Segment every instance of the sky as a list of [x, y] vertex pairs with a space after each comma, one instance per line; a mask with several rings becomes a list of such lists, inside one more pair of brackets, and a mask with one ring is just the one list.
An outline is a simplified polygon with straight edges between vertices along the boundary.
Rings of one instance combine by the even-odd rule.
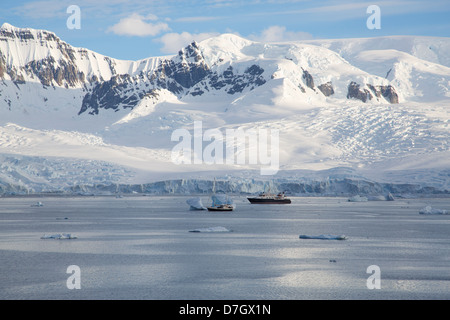
[[[126, 60], [136, 60], [157, 56], [171, 55], [194, 40], [198, 42], [210, 37], [225, 33], [233, 33], [252, 40], [268, 42], [283, 41], [297, 41], [315, 39], [360, 38], [395, 35], [408, 35], [450, 37], [450, 0], [425, 1], [421, 0], [380, 1], [330, 0], [319, 1], [309, 0], [249, 0], [245, 1], [231, 0], [195, 0], [191, 1], [153, 0], [98, 0], [94, 1], [82, 0], [0, 0], [0, 25], [6, 22], [16, 27], [42, 29], [54, 32], [64, 41], [76, 47], [83, 47], [114, 58]], [[368, 9], [375, 5], [378, 11]]]

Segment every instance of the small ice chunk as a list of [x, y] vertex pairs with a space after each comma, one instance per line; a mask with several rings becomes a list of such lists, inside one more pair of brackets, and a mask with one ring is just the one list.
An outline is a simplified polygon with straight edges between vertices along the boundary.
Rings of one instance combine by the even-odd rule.
[[31, 205], [31, 207], [42, 207], [43, 205], [43, 203], [42, 202], [38, 202], [36, 203]]
[[230, 232], [230, 230], [224, 227], [218, 226], [217, 227], [213, 227], [201, 228], [191, 230], [188, 232]]
[[58, 234], [45, 235], [40, 238], [43, 239], [60, 239], [58, 240], [67, 239], [77, 239], [77, 236], [71, 234], [65, 233], [56, 233]]
[[419, 213], [420, 214], [448, 214], [448, 211], [441, 209], [437, 209], [433, 208], [430, 206], [426, 206], [426, 207], [420, 210]]
[[357, 195], [355, 196], [354, 196], [348, 199], [349, 202], [367, 202], [368, 200], [368, 198], [363, 196]]

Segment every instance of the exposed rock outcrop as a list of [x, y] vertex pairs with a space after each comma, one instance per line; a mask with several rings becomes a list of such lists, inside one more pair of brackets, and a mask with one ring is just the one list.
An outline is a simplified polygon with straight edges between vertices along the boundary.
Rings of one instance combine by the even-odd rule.
[[6, 74], [6, 63], [5, 58], [1, 51], [0, 52], [0, 79], [3, 79], [4, 77], [5, 72]]
[[366, 89], [360, 89], [360, 85], [353, 81], [349, 84], [348, 89], [347, 98], [350, 99], [352, 98], [360, 100], [363, 102], [365, 102], [373, 97], [371, 93]]
[[390, 85], [386, 86], [382, 86], [380, 87], [383, 97], [391, 103], [395, 104], [399, 103], [399, 98], [397, 93], [395, 90], [395, 88]]
[[326, 83], [319, 85], [318, 88], [325, 96], [330, 96], [334, 94], [334, 90], [331, 82], [326, 82]]
[[253, 88], [264, 84], [266, 81], [262, 75], [265, 70], [257, 65], [252, 65], [245, 70], [243, 74], [236, 73], [231, 65], [222, 74], [218, 74], [217, 72], [212, 73], [207, 82], [206, 87], [208, 88], [212, 88], [216, 90], [220, 90], [225, 87], [228, 94], [233, 94], [242, 92], [245, 88], [249, 87]]
[[384, 98], [389, 102], [393, 104], [399, 103], [398, 95], [397, 94], [394, 87], [390, 85], [381, 86], [376, 86], [369, 84], [367, 84], [367, 85], [376, 97], [379, 98], [383, 97]]
[[54, 80], [59, 87], [65, 84], [69, 87], [75, 87], [79, 82], [84, 83], [85, 79], [84, 73], [79, 71], [77, 67], [74, 63], [63, 60], [56, 62], [53, 57], [47, 57], [49, 58], [37, 61], [33, 61], [29, 63], [25, 66], [25, 71], [29, 74], [36, 75], [44, 86], [51, 86]]
[[302, 76], [306, 83], [307, 87], [308, 87], [314, 90], [314, 81], [312, 76], [306, 69], [305, 71], [302, 67], [303, 73], [303, 75]]

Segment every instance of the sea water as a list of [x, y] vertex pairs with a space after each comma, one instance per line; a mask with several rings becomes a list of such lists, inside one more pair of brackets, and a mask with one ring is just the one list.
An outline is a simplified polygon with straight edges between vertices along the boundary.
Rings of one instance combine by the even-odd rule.
[[[400, 199], [389, 201], [348, 202], [346, 198], [292, 198], [292, 204], [276, 205], [250, 204], [244, 196], [235, 196], [236, 209], [232, 212], [190, 211], [184, 196], [134, 196], [121, 197], [80, 197], [0, 198], [0, 299], [272, 299], [450, 299], [450, 215], [423, 215], [418, 212], [427, 205], [449, 211], [450, 199]], [[346, 235], [346, 240], [300, 239], [300, 235], [316, 236], [325, 235]], [[71, 238], [52, 238], [48, 235], [69, 234]], [[205, 206], [210, 204], [206, 195], [202, 199]], [[196, 229], [218, 232], [189, 232]], [[34, 206], [39, 201], [43, 206]]]

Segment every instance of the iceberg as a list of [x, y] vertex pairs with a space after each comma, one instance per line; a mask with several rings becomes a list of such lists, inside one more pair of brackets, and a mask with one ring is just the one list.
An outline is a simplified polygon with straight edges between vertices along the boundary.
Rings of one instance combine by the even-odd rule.
[[186, 201], [189, 206], [190, 206], [190, 210], [206, 210], [206, 208], [202, 203], [201, 199], [198, 197], [193, 197], [195, 198], [191, 198]]
[[43, 205], [43, 203], [42, 202], [38, 202], [36, 203], [31, 205], [31, 207], [42, 207]]
[[426, 214], [424, 215], [431, 214], [448, 214], [448, 212], [447, 210], [439, 209], [432, 208], [431, 206], [426, 206], [426, 207], [420, 210], [419, 213], [420, 214]]
[[368, 200], [368, 198], [363, 196], [355, 195], [357, 196], [354, 196], [348, 199], [349, 202], [367, 202]]
[[218, 226], [217, 227], [213, 227], [201, 228], [197, 229], [189, 230], [189, 232], [230, 232], [230, 230], [224, 227]]
[[56, 239], [60, 240], [67, 239], [77, 239], [77, 236], [71, 234], [63, 233], [57, 233], [59, 234], [45, 235], [40, 238], [43, 239]]

